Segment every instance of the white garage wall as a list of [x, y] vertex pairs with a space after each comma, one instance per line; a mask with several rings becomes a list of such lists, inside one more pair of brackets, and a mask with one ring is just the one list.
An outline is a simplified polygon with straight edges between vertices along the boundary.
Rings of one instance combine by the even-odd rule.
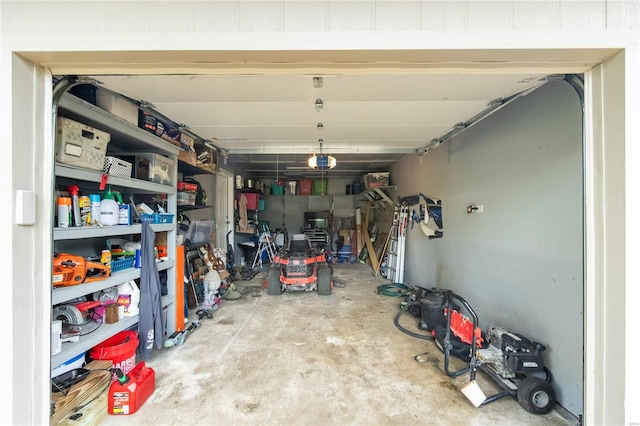
[[[544, 358], [554, 375], [555, 386], [560, 404], [576, 415], [582, 414], [583, 300], [583, 206], [581, 109], [578, 97], [573, 88], [564, 82], [553, 82], [514, 102], [447, 143], [423, 156], [421, 165], [417, 155], [407, 155], [391, 169], [394, 183], [403, 189], [402, 196], [420, 193], [442, 200], [444, 235], [442, 239], [428, 240], [417, 227], [410, 231], [407, 240], [406, 281], [415, 285], [453, 290], [466, 299], [478, 314], [481, 327], [500, 325], [549, 346]], [[466, 206], [482, 203], [483, 213], [466, 214]]]

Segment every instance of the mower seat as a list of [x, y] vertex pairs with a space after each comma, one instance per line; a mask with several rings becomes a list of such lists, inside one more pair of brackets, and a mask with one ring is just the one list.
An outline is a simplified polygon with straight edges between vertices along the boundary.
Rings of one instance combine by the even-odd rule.
[[306, 235], [302, 234], [295, 234], [289, 242], [288, 244], [287, 251], [290, 255], [305, 255], [312, 250], [312, 246], [310, 241], [306, 237]]

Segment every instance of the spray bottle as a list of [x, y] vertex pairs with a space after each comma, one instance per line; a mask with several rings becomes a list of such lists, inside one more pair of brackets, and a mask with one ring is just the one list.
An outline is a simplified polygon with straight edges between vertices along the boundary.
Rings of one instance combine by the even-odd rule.
[[111, 186], [109, 185], [101, 200], [100, 205], [100, 221], [102, 225], [107, 226], [114, 226], [118, 225], [119, 209], [119, 204], [114, 198], [118, 198], [119, 202], [122, 203], [122, 199], [120, 193], [117, 191], [112, 191]]
[[73, 222], [73, 226], [77, 227], [81, 227], [82, 225], [79, 202], [79, 187], [76, 185], [68, 185], [68, 192], [70, 193], [72, 200]]

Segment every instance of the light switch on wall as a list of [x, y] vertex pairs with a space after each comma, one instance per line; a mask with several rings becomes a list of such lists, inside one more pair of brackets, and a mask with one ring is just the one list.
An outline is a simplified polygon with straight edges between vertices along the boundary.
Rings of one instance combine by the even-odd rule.
[[15, 217], [16, 224], [21, 225], [33, 225], [36, 221], [36, 194], [34, 191], [24, 190], [16, 190]]
[[483, 205], [471, 205], [467, 206], [467, 213], [482, 213], [483, 211]]

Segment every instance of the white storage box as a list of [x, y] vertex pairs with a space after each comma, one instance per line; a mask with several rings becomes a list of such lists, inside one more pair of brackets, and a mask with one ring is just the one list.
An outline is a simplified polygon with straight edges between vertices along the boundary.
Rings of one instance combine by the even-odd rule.
[[124, 160], [115, 157], [107, 156], [105, 159], [103, 171], [104, 172], [111, 176], [124, 177], [128, 178], [131, 177], [132, 169], [132, 164]]
[[56, 124], [56, 161], [66, 164], [83, 168], [101, 171], [103, 170], [107, 146], [110, 141], [110, 134], [81, 123], [75, 121], [65, 117], [58, 117]]
[[96, 97], [96, 103], [99, 108], [103, 109], [120, 118], [138, 127], [138, 117], [139, 113], [138, 106], [124, 97], [116, 93], [106, 89], [98, 87]]

